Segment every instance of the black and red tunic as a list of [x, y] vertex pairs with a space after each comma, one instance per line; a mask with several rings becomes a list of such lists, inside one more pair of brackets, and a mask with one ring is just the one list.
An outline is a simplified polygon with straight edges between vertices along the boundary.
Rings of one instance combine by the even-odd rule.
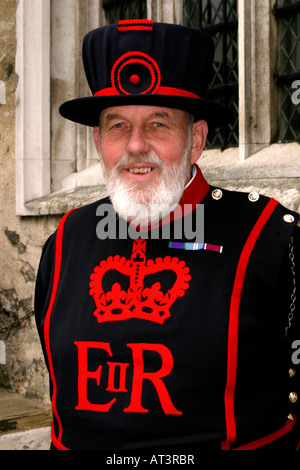
[[290, 392], [300, 393], [298, 363], [300, 359], [299, 305], [294, 312], [291, 327], [285, 337], [294, 283], [290, 258], [292, 238], [297, 274], [300, 270], [298, 215], [288, 211], [274, 200], [263, 196], [252, 198], [245, 194], [209, 187], [198, 168], [196, 174], [184, 193], [182, 203], [192, 205], [192, 213], [180, 218], [182, 224], [204, 206], [204, 240], [188, 239], [184, 229], [180, 239], [173, 239], [176, 220], [169, 221], [169, 238], [163, 236], [160, 227], [155, 231], [141, 233], [139, 238], [114, 236], [100, 239], [97, 232], [102, 207], [111, 207], [108, 198], [73, 211], [65, 216], [44, 247], [37, 280], [35, 305], [37, 325], [50, 377], [53, 414], [52, 446], [56, 449], [136, 450], [204, 450], [273, 448], [296, 449], [300, 438], [298, 429], [299, 403]]

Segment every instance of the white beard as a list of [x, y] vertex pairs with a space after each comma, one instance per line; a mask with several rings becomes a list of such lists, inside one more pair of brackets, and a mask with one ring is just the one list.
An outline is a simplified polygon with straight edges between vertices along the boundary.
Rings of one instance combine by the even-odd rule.
[[[179, 203], [187, 183], [191, 175], [190, 155], [191, 145], [191, 137], [189, 137], [184, 151], [181, 160], [178, 165], [174, 166], [167, 170], [161, 159], [153, 152], [141, 157], [131, 157], [126, 155], [121, 158], [113, 169], [108, 172], [104, 166], [101, 152], [99, 153], [100, 161], [105, 177], [108, 194], [115, 210], [119, 216], [135, 225], [147, 226], [156, 223], [171, 212]], [[151, 166], [158, 166], [161, 172], [159, 183], [150, 182], [146, 184], [128, 180], [122, 176], [121, 169], [133, 163], [147, 163]]]

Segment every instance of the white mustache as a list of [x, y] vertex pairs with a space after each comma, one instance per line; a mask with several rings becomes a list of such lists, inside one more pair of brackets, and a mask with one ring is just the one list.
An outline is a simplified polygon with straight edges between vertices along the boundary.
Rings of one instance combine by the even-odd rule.
[[150, 166], [156, 166], [162, 168], [160, 169], [164, 169], [165, 165], [163, 161], [153, 152], [150, 153], [150, 154], [138, 156], [125, 155], [119, 160], [115, 166], [115, 170], [120, 170], [125, 168], [131, 165], [138, 164], [146, 164]]

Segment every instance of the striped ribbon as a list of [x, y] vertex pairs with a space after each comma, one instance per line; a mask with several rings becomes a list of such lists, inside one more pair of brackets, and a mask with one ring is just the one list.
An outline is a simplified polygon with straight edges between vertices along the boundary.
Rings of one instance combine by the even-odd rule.
[[172, 248], [188, 250], [203, 250], [212, 251], [220, 253], [222, 253], [223, 249], [223, 246], [213, 245], [215, 244], [203, 243], [195, 243], [175, 242], [169, 242], [168, 248]]

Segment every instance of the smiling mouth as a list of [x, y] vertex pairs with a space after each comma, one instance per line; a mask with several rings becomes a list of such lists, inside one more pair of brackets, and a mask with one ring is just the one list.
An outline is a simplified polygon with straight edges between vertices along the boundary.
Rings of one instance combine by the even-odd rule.
[[155, 168], [151, 167], [144, 167], [140, 168], [134, 167], [135, 168], [130, 168], [126, 170], [129, 172], [135, 174], [144, 174], [149, 173]]

